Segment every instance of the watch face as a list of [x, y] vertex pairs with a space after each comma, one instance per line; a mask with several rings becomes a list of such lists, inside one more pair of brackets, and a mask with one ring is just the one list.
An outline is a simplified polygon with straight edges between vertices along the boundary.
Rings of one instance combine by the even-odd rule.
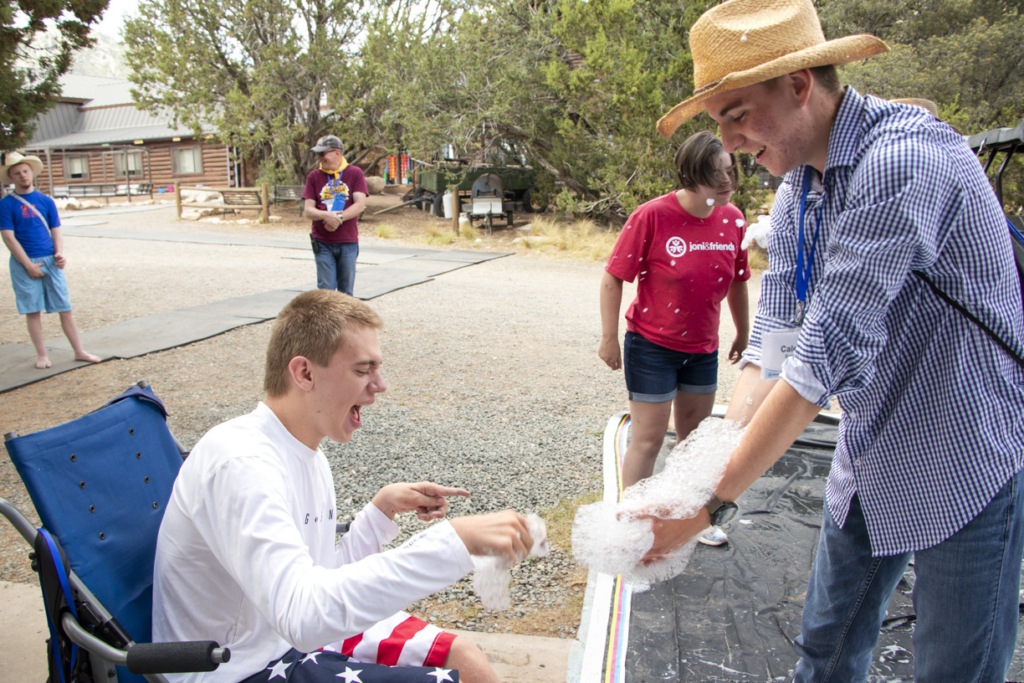
[[715, 526], [719, 526], [732, 520], [738, 511], [736, 504], [732, 503], [722, 503], [722, 504], [711, 517], [712, 517], [712, 522]]

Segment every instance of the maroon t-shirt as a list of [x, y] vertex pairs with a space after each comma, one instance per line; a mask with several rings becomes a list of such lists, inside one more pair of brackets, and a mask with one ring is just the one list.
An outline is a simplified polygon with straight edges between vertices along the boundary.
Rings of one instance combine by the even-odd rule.
[[[342, 171], [339, 178], [333, 178], [318, 168], [308, 174], [302, 198], [316, 200], [316, 209], [330, 211], [332, 206], [340, 206], [344, 200], [343, 209], [337, 209], [338, 213], [352, 203], [352, 194], [357, 192], [369, 195], [363, 171], [356, 166], [349, 164]], [[358, 242], [358, 216], [345, 221], [333, 232], [326, 230], [322, 220], [312, 221], [312, 236], [319, 241], [336, 243], [347, 242]]]
[[743, 214], [732, 204], [715, 208], [710, 216], [703, 219], [694, 217], [682, 208], [673, 192], [641, 205], [628, 219], [609, 258], [605, 271], [629, 283], [639, 278], [636, 298], [626, 312], [627, 329], [658, 345], [686, 353], [710, 353], [717, 350], [721, 302], [733, 281], [747, 281], [750, 277], [746, 251], [739, 248], [746, 228]]

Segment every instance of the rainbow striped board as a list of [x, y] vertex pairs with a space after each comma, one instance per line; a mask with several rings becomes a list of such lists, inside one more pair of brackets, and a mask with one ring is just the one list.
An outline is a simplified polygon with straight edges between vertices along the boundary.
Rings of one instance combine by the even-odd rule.
[[[625, 665], [627, 651], [632, 590], [620, 577], [591, 571], [589, 576], [579, 640], [570, 659], [569, 683], [623, 683], [625, 679]], [[624, 412], [613, 415], [608, 421], [604, 435], [603, 479], [604, 481], [604, 501], [618, 502], [623, 489], [621, 476], [622, 464], [629, 438], [630, 415]]]

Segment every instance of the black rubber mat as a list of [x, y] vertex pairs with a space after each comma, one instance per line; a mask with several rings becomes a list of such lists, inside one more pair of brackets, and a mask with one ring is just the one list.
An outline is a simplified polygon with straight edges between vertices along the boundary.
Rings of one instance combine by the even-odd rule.
[[[271, 291], [223, 300], [204, 305], [149, 315], [81, 333], [83, 347], [104, 359], [135, 357], [203, 340], [242, 326], [275, 318], [282, 307], [304, 288]], [[368, 300], [408, 287], [429, 282], [433, 277], [461, 268], [510, 255], [505, 253], [428, 249], [383, 246], [360, 249], [354, 293], [357, 298]], [[66, 339], [60, 338], [45, 342], [52, 367], [45, 370], [35, 369], [35, 351], [30, 344], [0, 344], [0, 393], [87, 365], [75, 360]], [[307, 242], [206, 235], [136, 232], [85, 227], [69, 227], [63, 231], [68, 236], [269, 247], [293, 250], [282, 254], [308, 253], [299, 257], [313, 259]], [[315, 267], [310, 263], [310, 278], [315, 277]], [[312, 281], [306, 289], [315, 289]]]
[[[813, 424], [802, 436], [804, 443], [794, 446], [740, 498], [740, 514], [725, 527], [730, 541], [722, 547], [698, 546], [684, 574], [632, 596], [625, 679], [631, 683], [662, 681], [789, 681], [798, 658], [792, 643], [799, 633], [804, 599], [820, 531], [825, 489], [835, 438], [835, 427]], [[915, 618], [911, 595], [915, 576], [911, 565], [905, 573], [889, 605], [883, 629], [873, 655], [870, 681], [913, 681], [912, 638]], [[1024, 634], [1019, 634], [1018, 647], [1008, 679], [1021, 680], [1024, 669]]]

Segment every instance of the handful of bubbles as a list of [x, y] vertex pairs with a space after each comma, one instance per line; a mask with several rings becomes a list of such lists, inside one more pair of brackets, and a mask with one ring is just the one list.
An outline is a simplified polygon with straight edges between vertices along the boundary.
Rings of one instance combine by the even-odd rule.
[[697, 541], [697, 535], [664, 560], [645, 566], [639, 562], [655, 542], [650, 516], [668, 519], [685, 519], [696, 515], [713, 494], [724, 474], [730, 455], [739, 443], [743, 430], [736, 421], [708, 417], [683, 441], [672, 450], [661, 472], [626, 489], [618, 503], [603, 501], [579, 507], [572, 528], [573, 555], [577, 561], [600, 572], [614, 575], [619, 574], [637, 591], [646, 590], [652, 584], [681, 574], [687, 565]]
[[[510, 608], [511, 561], [506, 556], [471, 556], [474, 564], [473, 583], [473, 590], [488, 610], [506, 610]], [[525, 517], [527, 530], [533, 540], [533, 545], [527, 557], [546, 557], [549, 552], [545, 521], [536, 514], [530, 514]]]

